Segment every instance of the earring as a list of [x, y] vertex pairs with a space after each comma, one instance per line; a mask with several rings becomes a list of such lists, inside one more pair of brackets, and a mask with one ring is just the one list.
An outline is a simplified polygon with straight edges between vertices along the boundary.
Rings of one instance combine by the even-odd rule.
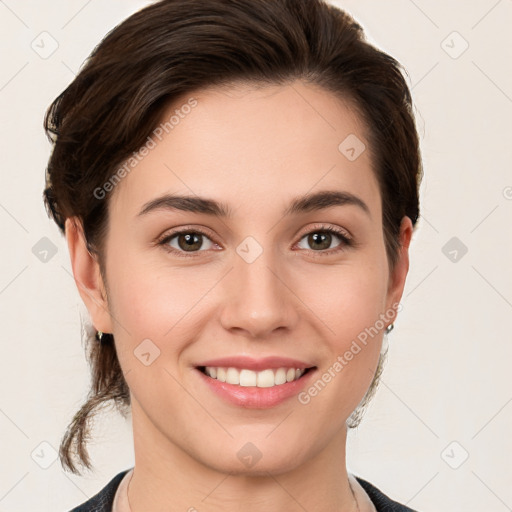
[[382, 342], [381, 351], [380, 350], [381, 355], [384, 355], [388, 350], [389, 344], [387, 335], [392, 331], [394, 327], [394, 323], [390, 323], [385, 330]]
[[97, 331], [95, 337], [95, 338], [101, 345], [105, 345], [110, 344], [113, 342], [113, 335], [109, 333], [104, 333], [100, 331]]

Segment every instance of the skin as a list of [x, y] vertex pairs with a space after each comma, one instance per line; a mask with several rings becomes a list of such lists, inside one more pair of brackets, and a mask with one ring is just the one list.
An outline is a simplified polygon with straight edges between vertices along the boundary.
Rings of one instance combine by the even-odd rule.
[[[413, 230], [409, 217], [403, 217], [400, 234], [402, 244], [397, 265], [390, 272], [383, 239], [381, 197], [363, 124], [350, 106], [322, 89], [298, 81], [288, 85], [258, 87], [242, 84], [202, 90], [193, 95], [198, 103], [110, 193], [110, 214], [106, 250], [106, 283], [102, 279], [96, 259], [87, 252], [79, 222], [66, 221], [66, 232], [76, 284], [97, 330], [114, 333], [120, 363], [131, 392], [135, 458], [135, 468], [128, 494], [133, 512], [146, 511], [301, 511], [356, 510], [346, 471], [346, 420], [368, 390], [378, 363], [383, 329], [305, 406], [294, 397], [270, 409], [249, 409], [229, 404], [212, 392], [201, 380], [193, 366], [208, 359], [230, 355], [248, 355], [256, 358], [272, 355], [294, 357], [317, 366], [321, 376], [360, 334], [401, 299], [409, 264], [408, 250]], [[136, 218], [144, 203], [166, 192], [198, 195], [227, 203], [234, 215], [228, 220], [184, 211], [160, 211]], [[359, 197], [368, 205], [370, 216], [353, 204], [282, 217], [292, 198], [320, 190], [345, 190]], [[206, 229], [208, 236], [190, 259], [172, 254], [154, 242], [159, 236], [179, 227]], [[308, 234], [318, 232], [316, 223], [348, 230], [356, 245], [348, 246], [334, 234], [324, 249], [308, 243]], [[356, 134], [368, 147], [355, 161], [349, 161], [337, 148], [349, 134]], [[254, 238], [264, 251], [253, 263], [247, 263], [235, 250], [248, 235]], [[162, 351], [150, 366], [144, 366], [133, 352], [147, 337]], [[245, 467], [236, 455], [247, 442], [254, 444], [263, 456], [253, 467]], [[185, 103], [189, 96], [170, 107], [164, 118]], [[177, 237], [167, 244], [180, 251]]]

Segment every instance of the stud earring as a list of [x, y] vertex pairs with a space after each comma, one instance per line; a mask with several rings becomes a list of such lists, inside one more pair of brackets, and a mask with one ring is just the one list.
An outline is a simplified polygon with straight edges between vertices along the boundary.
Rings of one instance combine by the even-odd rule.
[[105, 345], [110, 344], [113, 340], [113, 335], [109, 333], [104, 333], [101, 331], [97, 331], [95, 337], [95, 338], [101, 345]]
[[385, 330], [382, 342], [381, 351], [380, 350], [381, 355], [383, 355], [387, 352], [389, 345], [388, 339], [387, 335], [392, 331], [394, 327], [394, 323], [390, 323]]

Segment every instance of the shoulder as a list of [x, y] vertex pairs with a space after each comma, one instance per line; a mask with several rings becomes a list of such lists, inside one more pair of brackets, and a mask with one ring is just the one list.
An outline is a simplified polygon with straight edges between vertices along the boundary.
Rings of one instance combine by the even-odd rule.
[[130, 470], [128, 469], [119, 473], [101, 490], [95, 495], [85, 502], [69, 511], [71, 512], [111, 512], [116, 491], [125, 475]]
[[378, 512], [418, 512], [393, 500], [379, 490], [379, 489], [369, 482], [361, 478], [356, 476], [357, 480], [364, 489], [373, 503], [377, 511]]

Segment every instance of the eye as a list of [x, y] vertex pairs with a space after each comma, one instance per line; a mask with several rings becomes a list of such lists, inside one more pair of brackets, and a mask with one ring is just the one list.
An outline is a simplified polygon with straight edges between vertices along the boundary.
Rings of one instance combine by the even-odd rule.
[[[173, 233], [166, 235], [158, 241], [158, 245], [162, 246], [167, 250], [182, 257], [187, 257], [194, 256], [195, 253], [210, 249], [215, 245], [207, 235], [206, 233], [196, 228], [192, 229], [187, 229], [173, 232]], [[208, 242], [205, 244], [205, 240]]]
[[[301, 248], [309, 249], [308, 248], [300, 245], [303, 239], [312, 248], [311, 251], [316, 252], [318, 256], [329, 255], [344, 250], [347, 246], [351, 246], [353, 242], [348, 233], [340, 229], [329, 226], [319, 226], [309, 232], [300, 239], [298, 246]], [[331, 248], [332, 241], [337, 238], [342, 241], [334, 249], [327, 252], [326, 251]]]
[[[347, 232], [339, 228], [335, 228], [331, 226], [320, 225], [303, 235], [297, 244], [299, 248], [308, 250], [316, 256], [328, 256], [341, 251], [348, 247], [353, 245], [353, 240]], [[197, 228], [189, 228], [172, 232], [163, 236], [157, 243], [166, 250], [181, 257], [195, 257], [200, 252], [219, 246], [210, 239], [207, 233]], [[331, 244], [336, 237], [341, 241], [332, 251]], [[311, 249], [301, 246], [302, 239], [310, 245]]]

